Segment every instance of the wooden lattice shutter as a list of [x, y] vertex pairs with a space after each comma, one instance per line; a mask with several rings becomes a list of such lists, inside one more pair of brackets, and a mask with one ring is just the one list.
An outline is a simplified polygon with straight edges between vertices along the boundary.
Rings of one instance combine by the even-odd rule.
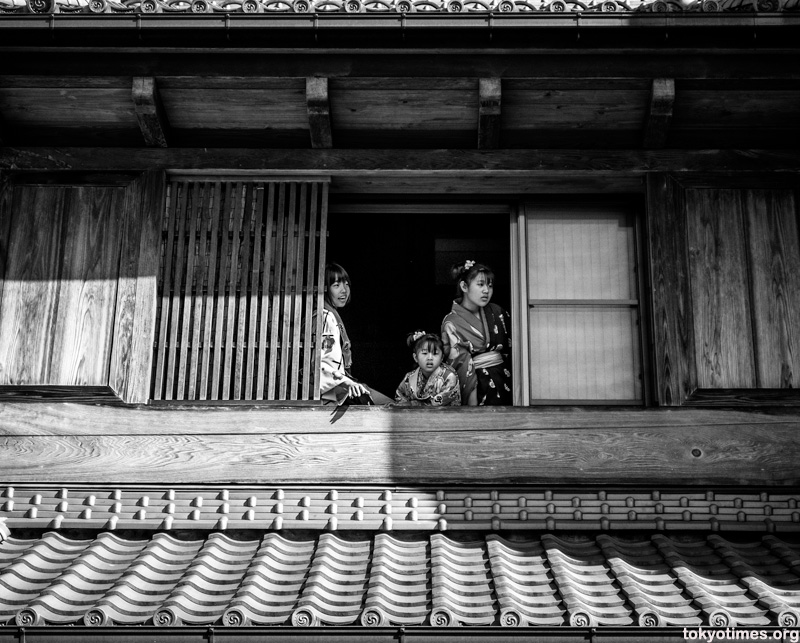
[[312, 344], [318, 322], [314, 312], [322, 307], [322, 290], [318, 287], [324, 276], [328, 186], [325, 182], [175, 180], [170, 182], [163, 228], [153, 386], [153, 400], [282, 400], [319, 399], [318, 364]]

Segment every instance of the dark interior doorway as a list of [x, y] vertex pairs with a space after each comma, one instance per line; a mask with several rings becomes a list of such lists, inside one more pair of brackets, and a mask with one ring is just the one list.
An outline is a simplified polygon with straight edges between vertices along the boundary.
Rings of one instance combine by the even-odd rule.
[[449, 311], [455, 295], [455, 286], [447, 273], [451, 264], [469, 259], [489, 265], [496, 274], [493, 302], [510, 310], [510, 282], [509, 215], [493, 207], [482, 213], [471, 206], [468, 212], [441, 211], [420, 209], [400, 214], [382, 212], [380, 206], [366, 212], [362, 206], [349, 213], [346, 207], [338, 206], [330, 213], [327, 258], [344, 266], [352, 279], [352, 299], [341, 314], [353, 344], [353, 375], [392, 398], [401, 378], [415, 366], [405, 342], [408, 334], [418, 329], [440, 334], [442, 317]]

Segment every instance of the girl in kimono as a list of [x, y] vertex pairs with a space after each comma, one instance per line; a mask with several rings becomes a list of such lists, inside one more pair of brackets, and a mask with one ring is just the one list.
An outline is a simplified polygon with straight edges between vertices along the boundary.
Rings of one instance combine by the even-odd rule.
[[469, 260], [452, 267], [451, 272], [456, 283], [458, 298], [453, 302], [451, 312], [445, 316], [442, 325], [442, 337], [446, 362], [456, 370], [460, 381], [462, 402], [467, 405], [512, 405], [510, 358], [510, 319], [508, 313], [498, 305], [490, 303], [493, 292], [494, 272], [487, 266]]
[[359, 382], [351, 375], [352, 359], [351, 343], [339, 312], [350, 300], [350, 279], [346, 270], [338, 264], [330, 263], [325, 267], [325, 280], [326, 288], [324, 298], [320, 363], [320, 390], [323, 403], [334, 403], [338, 405], [369, 404], [388, 404], [392, 402], [390, 398]]
[[444, 352], [442, 340], [437, 335], [419, 331], [408, 336], [407, 343], [412, 350], [412, 355], [417, 367], [406, 375], [396, 391], [396, 400], [399, 405], [422, 406], [459, 406], [461, 402], [460, 386], [457, 374], [450, 366], [442, 363]]

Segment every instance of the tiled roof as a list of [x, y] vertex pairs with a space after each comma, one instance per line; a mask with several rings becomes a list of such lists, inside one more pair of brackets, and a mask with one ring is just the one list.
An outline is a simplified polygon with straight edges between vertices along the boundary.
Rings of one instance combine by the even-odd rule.
[[434, 531], [616, 531], [621, 530], [731, 532], [751, 531], [769, 533], [800, 532], [800, 494], [763, 492], [668, 491], [618, 492], [611, 491], [575, 492], [520, 487], [511, 489], [468, 489], [310, 488], [121, 488], [99, 487], [81, 488], [0, 486], [0, 517], [5, 517], [10, 528], [121, 530], [228, 529], [375, 530]]
[[712, 534], [614, 536], [579, 534], [532, 536], [528, 534], [485, 535], [402, 532], [370, 534], [356, 532], [328, 533], [242, 532], [236, 536], [217, 532], [184, 538], [168, 533], [126, 537], [108, 532], [83, 538], [50, 531], [29, 539], [12, 534], [0, 543], [0, 623], [26, 625], [251, 625], [342, 626], [346, 625], [521, 626], [545, 625], [600, 626], [797, 625], [800, 620], [800, 545], [769, 535], [731, 540]]

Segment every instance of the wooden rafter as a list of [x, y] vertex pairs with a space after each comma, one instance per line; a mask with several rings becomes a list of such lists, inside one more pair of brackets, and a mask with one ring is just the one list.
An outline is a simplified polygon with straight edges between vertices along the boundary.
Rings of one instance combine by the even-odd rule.
[[168, 147], [169, 123], [158, 93], [155, 77], [134, 77], [132, 85], [132, 96], [138, 121], [145, 143], [149, 147]]
[[315, 149], [332, 148], [332, 131], [330, 113], [330, 103], [328, 91], [328, 78], [308, 77], [306, 81], [306, 95], [311, 146]]
[[478, 131], [478, 149], [495, 149], [499, 147], [500, 137], [501, 100], [502, 91], [500, 78], [480, 78], [479, 83], [479, 108]]
[[673, 113], [675, 98], [675, 83], [673, 78], [655, 78], [652, 82], [650, 105], [644, 129], [643, 146], [647, 149], [657, 149], [665, 147]]

